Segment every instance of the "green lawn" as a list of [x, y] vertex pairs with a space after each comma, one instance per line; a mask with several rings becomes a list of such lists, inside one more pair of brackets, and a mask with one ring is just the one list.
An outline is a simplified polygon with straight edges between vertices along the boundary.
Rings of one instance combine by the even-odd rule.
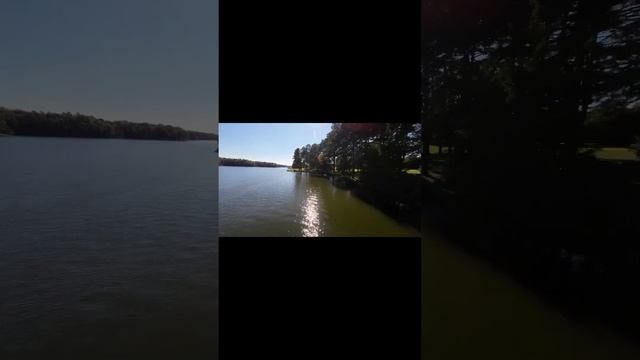
[[605, 147], [594, 150], [594, 154], [596, 158], [604, 160], [638, 160], [635, 149], [622, 147]]
[[423, 247], [422, 254], [423, 272], [422, 359], [452, 359], [579, 359], [583, 360], [610, 359], [640, 359], [640, 348], [607, 329], [577, 324], [545, 304], [534, 294], [478, 258], [467, 255], [441, 240], [435, 235], [423, 231]]
[[[439, 150], [437, 145], [429, 145], [429, 153], [432, 154], [438, 154], [438, 152]], [[443, 146], [442, 149], [442, 153], [444, 154], [448, 153], [448, 148], [447, 146]]]
[[[604, 147], [600, 148], [594, 149], [594, 154], [598, 159], [607, 160], [638, 160], [635, 149], [627, 147]], [[429, 153], [433, 155], [438, 155], [438, 146], [434, 145], [429, 145]], [[448, 153], [448, 147], [444, 146], [443, 145], [442, 152], [444, 154]], [[591, 148], [584, 148], [583, 151], [593, 149]]]

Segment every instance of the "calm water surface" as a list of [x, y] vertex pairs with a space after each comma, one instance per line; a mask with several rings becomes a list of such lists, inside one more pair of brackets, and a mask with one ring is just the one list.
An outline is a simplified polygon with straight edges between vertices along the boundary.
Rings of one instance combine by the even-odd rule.
[[186, 142], [18, 137], [1, 137], [0, 142], [0, 302], [0, 358], [50, 358], [54, 356], [69, 358], [215, 358], [217, 353], [217, 156], [214, 142], [202, 141]]
[[220, 206], [220, 236], [420, 236], [412, 228], [400, 224], [377, 209], [355, 197], [351, 192], [334, 187], [327, 179], [310, 176], [305, 173], [289, 172], [284, 168], [236, 167], [220, 166], [219, 170], [220, 178], [219, 188]]

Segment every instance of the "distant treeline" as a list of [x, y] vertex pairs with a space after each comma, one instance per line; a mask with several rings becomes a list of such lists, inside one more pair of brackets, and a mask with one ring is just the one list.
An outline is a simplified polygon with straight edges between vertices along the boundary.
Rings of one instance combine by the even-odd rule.
[[245, 159], [219, 158], [219, 166], [234, 166], [257, 167], [286, 167], [288, 166], [269, 162], [254, 161]]
[[123, 121], [109, 121], [91, 116], [81, 114], [41, 112], [17, 110], [0, 107], [0, 134], [23, 136], [68, 137], [103, 138], [149, 139], [160, 140], [217, 140], [219, 136], [215, 134], [185, 130], [175, 126]]

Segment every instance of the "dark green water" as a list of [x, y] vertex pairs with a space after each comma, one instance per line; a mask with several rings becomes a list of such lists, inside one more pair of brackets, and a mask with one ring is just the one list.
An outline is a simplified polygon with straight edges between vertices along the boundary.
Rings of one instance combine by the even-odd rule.
[[399, 223], [376, 208], [355, 197], [351, 192], [334, 187], [327, 179], [310, 176], [305, 173], [288, 172], [283, 168], [233, 167], [219, 167], [219, 222], [220, 236], [301, 236], [305, 237], [326, 236], [419, 236], [416, 230]]
[[450, 360], [459, 359], [524, 359], [528, 360], [547, 359], [581, 359], [585, 360], [628, 359], [640, 359], [640, 348], [637, 344], [604, 326], [569, 319], [558, 310], [544, 302], [540, 297], [485, 261], [462, 252], [439, 235], [424, 229], [422, 239], [422, 358]]

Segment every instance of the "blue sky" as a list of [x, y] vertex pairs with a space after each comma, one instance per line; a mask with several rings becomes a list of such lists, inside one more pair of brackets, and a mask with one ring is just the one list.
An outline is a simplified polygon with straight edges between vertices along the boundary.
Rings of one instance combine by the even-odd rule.
[[251, 160], [273, 162], [285, 165], [291, 165], [294, 150], [308, 144], [318, 143], [324, 139], [326, 135], [331, 129], [331, 123], [302, 123], [296, 124], [280, 123], [264, 124], [260, 123], [250, 124], [240, 124], [220, 123], [219, 128], [219, 151], [220, 157], [237, 158], [242, 158]]
[[0, 62], [0, 106], [27, 110], [81, 113], [114, 120], [171, 124], [194, 130], [213, 131], [217, 130], [218, 74], [218, 0], [63, 0], [21, 0], [2, 2], [0, 14], [0, 42], [3, 46]]

